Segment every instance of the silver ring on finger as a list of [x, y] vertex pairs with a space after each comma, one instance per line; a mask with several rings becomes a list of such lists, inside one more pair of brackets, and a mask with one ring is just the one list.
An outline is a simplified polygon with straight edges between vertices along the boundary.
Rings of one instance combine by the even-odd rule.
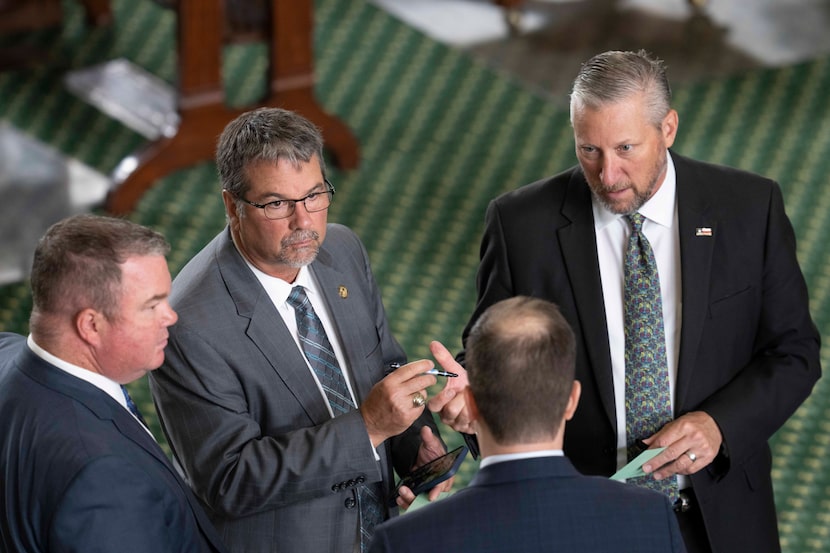
[[696, 461], [697, 457], [693, 452], [686, 452], [686, 454], [692, 462], [693, 463]]

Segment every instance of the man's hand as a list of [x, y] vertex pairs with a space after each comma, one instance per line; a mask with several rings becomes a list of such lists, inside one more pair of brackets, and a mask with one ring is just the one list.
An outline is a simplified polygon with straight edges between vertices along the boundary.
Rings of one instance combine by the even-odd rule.
[[424, 404], [418, 405], [412, 401], [419, 393], [425, 400], [428, 396], [426, 389], [438, 382], [435, 376], [423, 374], [435, 366], [430, 360], [419, 360], [405, 365], [393, 371], [374, 386], [360, 407], [360, 411], [373, 446], [377, 447], [387, 439], [403, 432], [420, 416], [424, 409]]
[[[425, 426], [421, 428], [420, 434], [422, 441], [413, 470], [445, 454], [444, 447], [442, 443], [433, 433], [430, 427]], [[402, 486], [399, 490], [399, 496], [396, 500], [398, 506], [405, 511], [412, 503], [416, 497], [412, 491], [406, 486]], [[433, 501], [437, 499], [441, 493], [450, 491], [454, 481], [454, 476], [440, 483], [429, 491], [428, 496], [429, 501]]]
[[663, 479], [677, 474], [690, 475], [699, 471], [711, 463], [719, 452], [723, 439], [721, 432], [713, 418], [705, 412], [696, 411], [688, 413], [669, 423], [648, 439], [643, 440], [649, 447], [665, 447], [666, 449], [643, 466], [644, 473], [653, 473], [655, 479]]
[[462, 392], [469, 384], [466, 370], [456, 361], [444, 345], [437, 341], [430, 342], [430, 351], [437, 362], [444, 370], [458, 374], [458, 377], [448, 378], [444, 389], [432, 398], [428, 404], [429, 410], [439, 415], [442, 422], [456, 431], [471, 434], [475, 433], [472, 423], [470, 412], [466, 404], [466, 400]]

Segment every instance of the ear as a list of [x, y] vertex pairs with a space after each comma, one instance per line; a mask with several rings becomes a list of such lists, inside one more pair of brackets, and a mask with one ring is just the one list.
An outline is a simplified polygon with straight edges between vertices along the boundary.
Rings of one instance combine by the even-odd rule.
[[232, 222], [238, 219], [237, 204], [233, 195], [228, 191], [223, 189], [222, 194], [223, 203], [224, 203], [227, 215]]
[[471, 424], [476, 428], [478, 428], [480, 419], [480, 412], [472, 392], [469, 386], [463, 388], [463, 392], [466, 406], [469, 413]]
[[578, 380], [574, 380], [571, 392], [570, 392], [564, 415], [566, 421], [572, 419], [578, 405], [579, 400], [581, 393], [581, 384]]
[[75, 316], [75, 327], [80, 338], [91, 345], [95, 346], [100, 345], [102, 338], [101, 333], [106, 322], [105, 318], [102, 313], [91, 308], [85, 308]]
[[665, 117], [661, 125], [661, 130], [666, 148], [668, 148], [672, 146], [675, 140], [677, 134], [679, 122], [679, 117], [677, 111], [672, 108]]

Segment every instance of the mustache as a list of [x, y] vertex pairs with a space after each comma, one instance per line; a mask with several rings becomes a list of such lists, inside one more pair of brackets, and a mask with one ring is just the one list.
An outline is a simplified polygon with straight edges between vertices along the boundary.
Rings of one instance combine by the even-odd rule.
[[318, 241], [319, 239], [319, 233], [313, 230], [297, 230], [282, 240], [282, 246], [289, 246], [309, 240]]
[[630, 183], [619, 183], [614, 185], [605, 187], [601, 186], [601, 185], [597, 187], [597, 191], [603, 193], [614, 193], [622, 191], [630, 188]]

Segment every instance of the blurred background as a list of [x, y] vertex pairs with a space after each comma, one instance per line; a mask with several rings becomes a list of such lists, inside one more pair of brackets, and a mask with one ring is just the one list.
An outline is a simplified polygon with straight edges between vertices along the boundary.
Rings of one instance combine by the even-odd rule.
[[[31, 302], [25, 277], [36, 240], [52, 222], [75, 212], [117, 213], [163, 232], [174, 247], [168, 260], [173, 275], [225, 225], [218, 180], [210, 157], [217, 134], [236, 111], [266, 102], [290, 107], [318, 120], [328, 141], [329, 176], [338, 190], [328, 218], [354, 228], [367, 246], [394, 331], [411, 358], [428, 357], [428, 341], [438, 339], [455, 351], [475, 300], [475, 275], [484, 210], [494, 196], [575, 164], [567, 107], [568, 88], [581, 62], [606, 49], [647, 49], [666, 61], [681, 121], [676, 152], [761, 173], [780, 181], [799, 242], [799, 257], [810, 289], [812, 312], [824, 339], [823, 366], [827, 366], [827, 332], [830, 328], [830, 253], [825, 245], [830, 231], [830, 32], [829, 0], [551, 0], [226, 0], [226, 17], [212, 20], [204, 0], [0, 0], [0, 330], [27, 333]], [[822, 379], [811, 397], [773, 438], [774, 479], [783, 549], [788, 553], [830, 550], [830, 391]], [[129, 387], [160, 441], [166, 447], [144, 379]], [[261, 33], [272, 3], [280, 16], [274, 40]], [[478, 467], [467, 459], [455, 484], [463, 487]], [[460, 444], [459, 436], [444, 429], [449, 445]]]

